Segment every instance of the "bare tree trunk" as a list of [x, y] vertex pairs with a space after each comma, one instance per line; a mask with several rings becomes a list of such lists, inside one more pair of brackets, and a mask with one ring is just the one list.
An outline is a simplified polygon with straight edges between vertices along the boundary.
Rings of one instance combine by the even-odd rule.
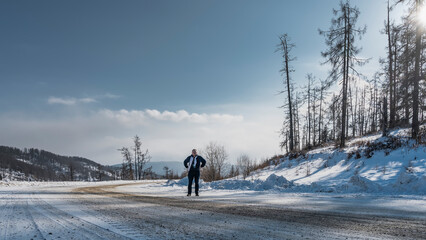
[[382, 132], [383, 130], [382, 136], [387, 136], [387, 134], [388, 128], [387, 130], [388, 125], [387, 110], [387, 99], [388, 98], [384, 97], [383, 102], [382, 119]]
[[393, 60], [392, 47], [391, 38], [390, 17], [390, 13], [389, 0], [387, 3], [387, 17], [386, 32], [388, 36], [388, 69], [389, 85], [390, 115], [390, 122], [389, 124], [391, 128], [394, 127], [395, 117], [395, 106], [393, 105], [394, 101], [394, 95], [393, 97], [394, 92], [393, 87], [394, 89], [393, 74]]
[[349, 49], [349, 33], [348, 24], [349, 26], [348, 20], [349, 14], [348, 12], [349, 10], [346, 6], [344, 10], [345, 25], [345, 29], [344, 43], [345, 41], [344, 51], [343, 82], [343, 87], [342, 110], [342, 122], [341, 131], [340, 142], [340, 146], [342, 149], [345, 145], [345, 137], [347, 110], [347, 95], [348, 85], [349, 53], [348, 55]]
[[311, 146], [311, 110], [311, 94], [310, 90], [311, 84], [311, 80], [309, 77], [308, 82], [308, 142], [308, 148], [312, 147]]
[[315, 87], [313, 90], [313, 103], [312, 107], [313, 113], [313, 127], [312, 131], [313, 135], [313, 141], [312, 139], [313, 146], [316, 146], [316, 104], [317, 98], [316, 93], [317, 89]]
[[[418, 118], [419, 102], [419, 91], [420, 69], [420, 59], [421, 37], [421, 27], [418, 23], [416, 26], [416, 32], [415, 55], [415, 66], [414, 70], [413, 89], [412, 95], [413, 99], [413, 108], [412, 131], [412, 138], [417, 140], [419, 131], [419, 122]], [[416, 0], [416, 16], [419, 16], [420, 12], [420, 8], [421, 4], [420, 0]]]
[[321, 80], [320, 93], [320, 98], [319, 115], [319, 126], [318, 130], [319, 140], [318, 138], [319, 142], [317, 143], [321, 144], [322, 142], [321, 132], [322, 118], [322, 106], [323, 98], [323, 94], [324, 88], [323, 83]]
[[[283, 53], [284, 63], [284, 68], [279, 71], [286, 73], [285, 74], [287, 91], [288, 105], [289, 123], [290, 127], [289, 132], [289, 137], [286, 141], [285, 139], [285, 143], [286, 145], [288, 140], [289, 142], [289, 149], [286, 150], [293, 151], [294, 149], [294, 131], [293, 106], [291, 92], [292, 90], [290, 82], [290, 67], [289, 65], [290, 61], [294, 60], [294, 58], [292, 59], [290, 55], [290, 51], [295, 45], [290, 42], [289, 43], [289, 38], [287, 34], [283, 34], [280, 38], [280, 43], [278, 48], [277, 51], [281, 51]], [[284, 132], [281, 133], [285, 134]]]
[[290, 129], [289, 138], [290, 136], [289, 142], [290, 140], [289, 146], [289, 150], [292, 151], [294, 150], [294, 140], [293, 117], [292, 107], [291, 90], [290, 85], [289, 66], [289, 58], [288, 47], [287, 38], [284, 39], [285, 49], [285, 65], [287, 88], [288, 102], [290, 125]]
[[397, 78], [398, 74], [397, 69], [398, 71], [397, 65], [398, 61], [397, 60], [398, 48], [397, 44], [398, 38], [398, 32], [395, 32], [394, 30], [393, 49], [393, 56], [394, 58], [393, 62], [394, 66], [393, 67], [393, 100], [392, 104], [393, 110], [393, 126], [394, 128], [397, 124], [398, 117], [397, 112], [397, 105], [398, 101], [397, 86], [398, 85]]
[[333, 140], [337, 139], [336, 138], [336, 120], [335, 122], [336, 118], [335, 114], [336, 110], [336, 105], [335, 107], [336, 101], [334, 93], [333, 95], [333, 101], [332, 110], [333, 126]]
[[405, 36], [405, 44], [404, 55], [408, 58], [406, 59], [404, 61], [404, 77], [405, 79], [404, 84], [404, 96], [405, 94], [404, 100], [405, 120], [405, 124], [408, 125], [409, 123], [410, 112], [409, 91], [410, 82], [409, 79], [409, 62], [408, 57], [409, 51], [409, 37], [407, 36]]

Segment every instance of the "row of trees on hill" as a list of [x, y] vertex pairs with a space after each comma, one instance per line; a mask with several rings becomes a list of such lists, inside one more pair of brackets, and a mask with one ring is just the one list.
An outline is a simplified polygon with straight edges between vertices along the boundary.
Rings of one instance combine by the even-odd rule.
[[0, 178], [5, 178], [7, 175], [10, 180], [31, 180], [54, 181], [90, 181], [111, 180], [115, 179], [115, 169], [108, 166], [104, 166], [85, 158], [77, 157], [62, 156], [46, 151], [33, 148], [25, 148], [22, 150], [17, 148], [2, 146], [0, 146]]
[[[339, 8], [334, 10], [330, 28], [326, 30], [319, 30], [319, 34], [325, 37], [326, 48], [321, 54], [324, 59], [323, 64], [332, 66], [327, 79], [319, 79], [311, 74], [306, 74], [307, 85], [298, 89], [293, 83], [291, 73], [295, 71], [290, 64], [296, 59], [291, 53], [295, 45], [287, 34], [280, 35], [277, 50], [282, 54], [283, 64], [282, 73], [284, 80], [285, 103], [281, 106], [284, 110], [285, 118], [281, 132], [282, 138], [280, 146], [288, 152], [320, 145], [326, 142], [334, 141], [339, 147], [344, 147], [346, 139], [350, 137], [360, 136], [380, 130], [386, 135], [389, 128], [411, 125], [413, 139], [419, 140], [420, 124], [425, 121], [426, 101], [426, 86], [424, 70], [426, 61], [426, 42], [424, 37], [426, 26], [422, 26], [419, 21], [419, 11], [422, 6], [422, 0], [400, 0], [388, 3], [387, 12], [383, 33], [387, 35], [387, 57], [380, 60], [382, 67], [374, 76], [368, 77], [359, 72], [358, 67], [368, 63], [369, 59], [363, 59], [358, 56], [361, 50], [356, 44], [356, 40], [360, 39], [366, 31], [366, 26], [358, 27], [356, 23], [361, 12], [347, 0], [340, 3]], [[391, 10], [398, 4], [404, 4], [409, 7], [407, 15], [402, 17], [400, 25], [391, 20]], [[341, 86], [340, 93], [330, 93], [330, 87], [337, 83]]]

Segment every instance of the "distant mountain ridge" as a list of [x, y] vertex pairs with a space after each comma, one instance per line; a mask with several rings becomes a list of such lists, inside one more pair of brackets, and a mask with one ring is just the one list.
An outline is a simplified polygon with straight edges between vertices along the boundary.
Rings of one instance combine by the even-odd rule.
[[[173, 161], [160, 161], [156, 162], [155, 161], [151, 162], [148, 162], [144, 168], [145, 169], [151, 167], [153, 172], [159, 175], [165, 175], [165, 171], [164, 167], [168, 167], [169, 171], [172, 170], [174, 174], [178, 174], [178, 175], [182, 174], [185, 170], [185, 168], [183, 164], [183, 162]], [[110, 166], [112, 167], [119, 168], [123, 165], [119, 164], [115, 164], [115, 165]]]
[[109, 166], [105, 166], [85, 158], [73, 156], [62, 156], [46, 151], [33, 148], [25, 148], [22, 150], [17, 148], [5, 146], [0, 146], [0, 178], [6, 178], [12, 180], [27, 180], [50, 181], [87, 181], [112, 180], [116, 178], [116, 169]]
[[153, 171], [157, 173], [158, 174], [164, 175], [165, 173], [164, 167], [168, 167], [170, 171], [171, 170], [172, 170], [174, 174], [178, 174], [179, 175], [183, 173], [186, 169], [183, 164], [183, 160], [182, 162], [174, 161], [163, 161], [159, 162], [151, 162], [147, 164], [150, 166], [152, 166]]

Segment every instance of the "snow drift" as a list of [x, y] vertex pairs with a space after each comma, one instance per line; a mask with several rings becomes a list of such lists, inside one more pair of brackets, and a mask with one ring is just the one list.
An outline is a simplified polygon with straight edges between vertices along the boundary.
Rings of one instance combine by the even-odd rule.
[[[279, 164], [270, 166], [252, 173], [245, 179], [240, 176], [230, 179], [200, 184], [201, 189], [243, 190], [266, 191], [299, 192], [359, 193], [407, 194], [426, 195], [426, 146], [417, 144], [409, 139], [409, 129], [398, 129], [390, 133], [388, 137], [383, 137], [379, 134], [362, 137], [348, 141], [346, 148], [340, 149], [330, 146], [312, 150], [295, 158], [285, 157], [281, 158]], [[187, 177], [177, 181], [169, 181], [165, 186], [186, 186], [188, 182]]]

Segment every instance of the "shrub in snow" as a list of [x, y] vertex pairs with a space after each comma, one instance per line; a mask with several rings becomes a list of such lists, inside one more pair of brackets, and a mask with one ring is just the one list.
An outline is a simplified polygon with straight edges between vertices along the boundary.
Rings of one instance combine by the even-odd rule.
[[407, 141], [402, 139], [401, 137], [390, 136], [385, 138], [380, 138], [375, 141], [371, 142], [367, 142], [364, 152], [364, 156], [368, 158], [370, 158], [374, 155], [374, 151], [383, 150], [385, 150], [385, 156], [389, 155], [390, 150], [394, 150], [401, 147], [402, 146], [407, 144]]
[[355, 153], [355, 159], [360, 159], [361, 158], [361, 154], [359, 148]]

